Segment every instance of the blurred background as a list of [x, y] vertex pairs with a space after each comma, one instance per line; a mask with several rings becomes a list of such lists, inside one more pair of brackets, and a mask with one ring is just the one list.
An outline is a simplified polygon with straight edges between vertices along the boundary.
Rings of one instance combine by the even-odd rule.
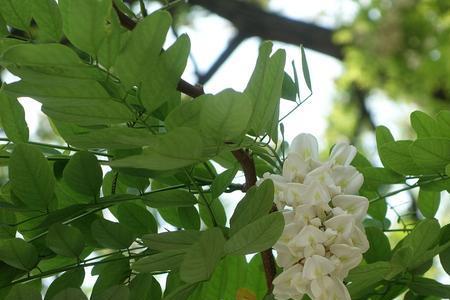
[[[433, 115], [443, 109], [450, 109], [450, 1], [444, 0], [203, 0], [173, 1], [169, 6], [174, 18], [174, 26], [168, 37], [167, 44], [171, 44], [177, 35], [188, 32], [193, 50], [183, 79], [204, 86], [204, 91], [214, 93], [226, 88], [244, 89], [254, 67], [260, 42], [265, 39], [275, 41], [275, 48], [284, 48], [287, 52], [286, 71], [292, 75], [291, 61], [301, 70], [300, 43], [305, 47], [312, 83], [312, 96], [284, 120], [285, 137], [288, 142], [301, 132], [313, 133], [318, 139], [323, 153], [327, 154], [330, 147], [338, 141], [347, 140], [354, 144], [375, 164], [379, 165], [373, 128], [381, 124], [390, 128], [396, 139], [416, 138], [409, 125], [409, 114], [415, 110], [421, 110]], [[402, 224], [413, 224], [421, 217], [416, 205], [417, 191], [412, 190], [387, 199], [388, 215], [393, 228], [400, 228]], [[26, 110], [26, 116], [33, 141], [55, 142], [55, 137], [49, 123], [42, 114], [38, 103], [28, 99], [20, 99]], [[149, 1], [125, 0], [137, 15], [142, 15], [141, 4], [145, 5], [149, 13], [169, 3], [162, 1]], [[444, 193], [437, 216], [442, 226], [450, 222], [450, 209], [448, 193]], [[437, 260], [436, 266], [428, 271], [430, 276], [437, 276], [441, 282], [450, 283], [450, 278], [441, 271]], [[282, 100], [281, 116], [288, 114], [295, 106], [295, 102]], [[402, 232], [389, 233], [393, 245], [403, 236]], [[306, 98], [310, 93], [304, 84], [301, 88], [301, 97]], [[3, 80], [9, 82], [16, 79], [3, 71]], [[240, 199], [236, 192], [228, 196], [231, 203]], [[222, 201], [227, 206], [227, 198]]]

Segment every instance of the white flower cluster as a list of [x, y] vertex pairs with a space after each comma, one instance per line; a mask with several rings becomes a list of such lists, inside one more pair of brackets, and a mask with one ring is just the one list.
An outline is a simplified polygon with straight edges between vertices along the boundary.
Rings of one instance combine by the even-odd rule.
[[364, 179], [362, 175], [350, 164], [357, 152], [355, 147], [342, 142], [334, 146], [327, 162], [318, 162], [318, 146], [316, 138], [309, 134], [301, 134], [293, 140], [283, 167], [283, 175], [264, 174], [264, 179], [272, 179], [275, 186], [275, 202], [279, 210], [283, 212], [285, 219], [285, 228], [281, 237], [274, 247], [277, 252], [277, 263], [283, 268], [283, 272], [274, 280], [274, 294], [277, 300], [300, 299], [307, 293], [312, 300], [351, 299], [343, 281], [350, 269], [356, 267], [362, 259], [362, 254], [368, 250], [369, 246], [362, 224], [368, 208], [368, 199], [357, 195]]

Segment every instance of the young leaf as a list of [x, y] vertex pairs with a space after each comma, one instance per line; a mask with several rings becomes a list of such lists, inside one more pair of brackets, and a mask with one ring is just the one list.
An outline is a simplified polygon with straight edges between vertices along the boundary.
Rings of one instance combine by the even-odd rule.
[[127, 41], [126, 45], [116, 60], [115, 69], [121, 80], [126, 87], [137, 85], [142, 82], [145, 76], [148, 76], [148, 71], [153, 70], [152, 66], [154, 66], [160, 54], [166, 35], [171, 23], [171, 18], [169, 13], [165, 11], [159, 11], [150, 15], [137, 24]]
[[420, 211], [426, 218], [433, 218], [435, 215], [439, 207], [440, 201], [440, 192], [432, 191], [426, 191], [422, 189], [420, 189], [418, 198], [418, 202], [417, 204]]
[[282, 91], [281, 98], [292, 101], [296, 102], [298, 89], [295, 83], [289, 75], [285, 71], [284, 75], [282, 87]]
[[238, 204], [230, 220], [231, 230], [231, 234], [235, 233], [246, 225], [251, 223], [268, 214], [272, 207], [273, 203], [274, 189], [273, 182], [270, 180], [266, 180], [258, 187], [254, 186], [248, 191], [244, 197]]
[[225, 253], [233, 255], [244, 255], [263, 251], [270, 248], [279, 238], [284, 228], [284, 218], [280, 212], [275, 212], [260, 218], [245, 226], [235, 233], [225, 244]]
[[427, 170], [431, 170], [435, 172], [435, 173], [444, 172], [446, 165], [450, 163], [450, 139], [444, 138], [422, 138], [414, 141], [410, 147], [410, 152], [413, 159], [416, 164], [421, 167]]
[[440, 133], [439, 127], [436, 121], [431, 117], [425, 113], [420, 111], [414, 111], [410, 116], [411, 125], [416, 133], [418, 138], [422, 138], [440, 136], [439, 131]]
[[152, 170], [169, 170], [187, 166], [202, 160], [203, 156], [202, 152], [203, 148], [201, 138], [195, 130], [188, 128], [178, 128], [158, 137], [158, 141], [153, 145], [143, 150], [142, 154], [130, 156], [112, 161], [110, 165], [114, 167], [137, 167]]
[[48, 210], [51, 206], [54, 195], [55, 179], [46, 159], [39, 150], [38, 150], [33, 146], [25, 144], [18, 144], [14, 149], [9, 162], [9, 172], [11, 183], [11, 189], [17, 197], [31, 209]]
[[126, 226], [136, 234], [140, 236], [144, 234], [153, 233], [157, 232], [157, 224], [155, 219], [145, 206], [139, 205], [132, 203], [121, 203], [117, 208], [117, 218], [120, 222]]
[[312, 88], [311, 83], [309, 69], [307, 62], [306, 55], [304, 49], [304, 48], [301, 44], [300, 49], [301, 49], [302, 63], [302, 68], [303, 76], [305, 80], [305, 82], [309, 90], [312, 92]]
[[427, 169], [419, 167], [418, 165], [414, 163], [415, 159], [415, 155], [410, 153], [410, 147], [414, 142], [405, 140], [403, 141], [387, 142], [379, 147], [379, 152], [380, 158], [385, 168], [391, 169], [400, 174], [405, 175], [412, 175], [435, 174], [434, 170]]
[[0, 13], [7, 23], [7, 24], [11, 26], [28, 32], [30, 27], [31, 17], [31, 9], [30, 2], [34, 0], [23, 0], [19, 1], [11, 0], [2, 0], [0, 3]]
[[260, 46], [259, 54], [254, 71], [244, 92], [251, 98], [253, 110], [249, 124], [249, 129], [253, 131], [255, 135], [260, 135], [268, 132], [273, 139], [277, 133], [272, 132], [273, 123], [278, 123], [279, 102], [283, 81], [285, 58], [285, 51], [279, 50], [270, 57], [272, 49], [272, 43], [266, 42]]
[[24, 143], [28, 142], [29, 132], [25, 117], [24, 109], [23, 108], [17, 99], [12, 97], [8, 95], [2, 90], [0, 90], [0, 123], [7, 136], [12, 142], [17, 143]]
[[130, 292], [130, 296], [129, 300], [138, 300], [145, 299], [160, 300], [162, 295], [161, 287], [157, 280], [150, 274], [139, 274], [129, 283]]
[[72, 270], [67, 271], [53, 281], [48, 288], [45, 296], [45, 300], [52, 300], [54, 296], [64, 290], [69, 288], [73, 288], [77, 289], [82, 285], [85, 275], [84, 268], [80, 267]]
[[90, 0], [60, 0], [58, 1], [63, 21], [63, 31], [72, 44], [81, 50], [95, 57], [106, 36], [106, 24], [112, 8], [112, 2], [108, 0], [98, 0], [94, 1]]
[[80, 288], [68, 288], [61, 291], [52, 298], [51, 300], [85, 300], [89, 299], [87, 297]]
[[225, 239], [220, 229], [218, 228], [212, 228], [203, 232], [199, 240], [189, 248], [180, 267], [180, 276], [183, 281], [189, 283], [193, 283], [206, 280], [211, 276], [217, 264], [218, 264], [224, 253], [224, 249]]
[[376, 139], [378, 150], [379, 151], [380, 151], [380, 147], [388, 143], [393, 142], [395, 141], [390, 131], [387, 127], [383, 126], [378, 126], [376, 129]]
[[91, 228], [93, 236], [98, 243], [105, 247], [113, 249], [125, 249], [131, 245], [135, 238], [133, 234], [125, 225], [118, 223], [112, 222], [104, 219], [100, 219], [92, 222]]
[[84, 63], [72, 49], [66, 46], [59, 44], [36, 44], [24, 43], [9, 48], [3, 53], [2, 60], [2, 65], [6, 66], [9, 71], [27, 81], [37, 81], [50, 80], [50, 84], [54, 84], [55, 80], [60, 80], [64, 78], [103, 80], [105, 75], [97, 68]]
[[57, 3], [53, 0], [31, 0], [32, 10], [32, 14], [33, 18], [37, 24], [39, 29], [39, 36], [40, 40], [46, 41], [50, 41], [59, 42], [61, 38], [62, 34], [62, 20], [60, 12]]
[[49, 248], [54, 252], [60, 255], [70, 257], [79, 257], [84, 248], [84, 240], [83, 236], [80, 231], [76, 228], [71, 226], [59, 224], [53, 224], [50, 228], [46, 237], [46, 242]]
[[391, 258], [391, 251], [389, 241], [387, 237], [379, 228], [373, 227], [366, 227], [365, 229], [367, 237], [370, 247], [368, 251], [364, 253], [364, 257], [367, 263], [373, 263], [379, 261], [389, 261]]
[[11, 266], [12, 266], [18, 269], [29, 271], [33, 269], [37, 265], [38, 261], [38, 254], [36, 249], [33, 245], [28, 243], [21, 239], [17, 238], [12, 238], [14, 239], [0, 240], [0, 260]]
[[178, 269], [180, 265], [183, 260], [185, 253], [185, 251], [181, 250], [169, 250], [142, 258], [135, 262], [132, 266], [133, 270], [142, 273], [146, 273], [166, 271], [176, 269]]
[[148, 74], [144, 78], [142, 85], [141, 97], [145, 108], [150, 112], [155, 110], [165, 103], [175, 102], [179, 106], [180, 98], [180, 94], [176, 89], [177, 85], [186, 66], [190, 50], [190, 41], [188, 36], [184, 34], [177, 39], [175, 43], [160, 55], [156, 60], [151, 68], [143, 70]]
[[67, 183], [70, 188], [79, 193], [86, 195], [91, 196], [95, 199], [98, 197], [102, 181], [103, 173], [95, 155], [85, 151], [81, 151], [74, 154], [64, 169], [63, 174], [64, 181]]
[[226, 170], [220, 174], [216, 176], [214, 180], [211, 185], [211, 198], [218, 198], [226, 189], [232, 182], [238, 170], [238, 166], [235, 166], [234, 168]]
[[151, 249], [159, 251], [176, 250], [180, 250], [189, 248], [193, 244], [197, 242], [200, 237], [201, 232], [192, 230], [180, 230], [182, 231], [165, 232], [158, 234], [150, 234], [142, 236], [142, 242], [146, 245]]

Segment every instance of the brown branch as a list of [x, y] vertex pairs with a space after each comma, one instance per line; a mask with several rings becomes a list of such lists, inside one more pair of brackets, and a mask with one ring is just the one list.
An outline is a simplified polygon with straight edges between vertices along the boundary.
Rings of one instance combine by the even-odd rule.
[[[243, 169], [246, 181], [243, 190], [244, 192], [256, 184], [257, 179], [255, 165], [253, 159], [249, 153], [243, 149], [238, 149], [231, 152], [238, 161]], [[270, 293], [274, 287], [272, 282], [276, 274], [276, 268], [274, 259], [272, 249], [269, 249], [261, 252], [268, 289]], [[192, 85], [183, 80], [179, 81], [177, 89], [181, 92], [194, 98], [195, 98], [204, 94], [203, 89], [197, 86]], [[115, 7], [122, 25], [131, 30], [135, 27], [136, 23], [121, 12]]]
[[256, 6], [245, 1], [233, 0], [190, 0], [189, 3], [200, 6], [230, 21], [237, 29], [242, 34], [249, 36], [257, 36], [263, 39], [270, 40], [274, 40], [296, 45], [303, 44], [304, 47], [315, 50], [339, 59], [343, 58], [342, 50], [340, 46], [333, 43], [333, 30], [309, 23], [291, 19], [266, 11]]

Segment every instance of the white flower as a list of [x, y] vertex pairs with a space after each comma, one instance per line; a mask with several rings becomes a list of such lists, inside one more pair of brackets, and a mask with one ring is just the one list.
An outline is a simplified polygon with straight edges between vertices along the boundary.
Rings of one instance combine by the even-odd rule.
[[302, 133], [295, 137], [292, 142], [289, 148], [288, 154], [295, 153], [299, 155], [306, 162], [308, 159], [317, 160], [319, 151], [318, 150], [318, 143], [315, 137], [310, 134]]
[[324, 222], [324, 225], [328, 228], [334, 229], [339, 234], [345, 239], [348, 239], [352, 233], [354, 225], [354, 219], [352, 215], [348, 214], [345, 214], [341, 215], [335, 216], [328, 220]]
[[291, 182], [297, 182], [301, 183], [306, 175], [311, 169], [309, 161], [305, 161], [299, 154], [295, 153], [289, 153], [283, 165], [283, 169], [282, 173], [284, 178], [285, 178]]
[[314, 280], [311, 283], [311, 289], [312, 295], [310, 295], [312, 299], [321, 300], [351, 300], [350, 296], [347, 289], [344, 284], [340, 281], [328, 276], [325, 276]]
[[293, 281], [295, 274], [302, 274], [303, 267], [298, 264], [295, 265], [286, 269], [275, 278], [273, 282], [274, 286], [273, 295], [279, 300], [298, 299], [298, 300], [302, 299], [303, 295], [298, 292], [296, 284], [298, 284], [297, 281]]
[[363, 175], [359, 172], [352, 166], [336, 166], [332, 169], [331, 175], [336, 185], [341, 187], [342, 194], [357, 194], [364, 181]]
[[335, 264], [336, 268], [335, 272], [338, 278], [343, 279], [348, 275], [348, 271], [359, 265], [362, 259], [361, 249], [344, 244], [335, 244], [330, 246], [330, 252], [334, 254], [337, 259], [337, 263]]
[[331, 176], [332, 172], [330, 164], [323, 164], [323, 165], [313, 170], [306, 175], [304, 182], [307, 185], [315, 183], [319, 184], [326, 188], [331, 196], [333, 196], [341, 193], [341, 188], [335, 184], [335, 179]]
[[357, 226], [355, 226], [351, 236], [351, 240], [353, 244], [353, 246], [357, 247], [361, 249], [362, 253], [365, 253], [369, 248], [369, 243], [365, 234], [363, 231], [363, 229], [361, 229]]
[[332, 149], [330, 156], [330, 161], [332, 161], [336, 164], [338, 165], [349, 166], [352, 161], [356, 155], [357, 151], [355, 147], [345, 142], [341, 142], [341, 143], [336, 144]]
[[342, 209], [346, 211], [347, 213], [352, 214], [357, 222], [362, 222], [362, 221], [366, 215], [369, 204], [368, 199], [365, 197], [354, 195], [336, 195], [332, 200], [333, 205]]
[[288, 268], [288, 267], [292, 266], [302, 258], [298, 256], [299, 252], [295, 257], [292, 253], [287, 244], [287, 242], [278, 241], [273, 247], [276, 251], [277, 252], [276, 261], [278, 265], [284, 268]]
[[306, 225], [292, 240], [293, 245], [300, 247], [313, 246], [318, 243], [322, 243], [326, 240], [326, 236], [325, 233], [316, 227], [311, 225]]
[[311, 182], [310, 184], [288, 183], [286, 189], [286, 196], [288, 205], [294, 207], [305, 204], [317, 205], [320, 206], [324, 204], [327, 205], [330, 200], [330, 196], [327, 190], [323, 186], [316, 182]]
[[314, 255], [308, 258], [307, 258], [304, 265], [303, 274], [304, 277], [310, 280], [317, 279], [329, 274], [334, 271], [335, 267], [333, 263], [328, 259], [322, 256], [316, 255]]

